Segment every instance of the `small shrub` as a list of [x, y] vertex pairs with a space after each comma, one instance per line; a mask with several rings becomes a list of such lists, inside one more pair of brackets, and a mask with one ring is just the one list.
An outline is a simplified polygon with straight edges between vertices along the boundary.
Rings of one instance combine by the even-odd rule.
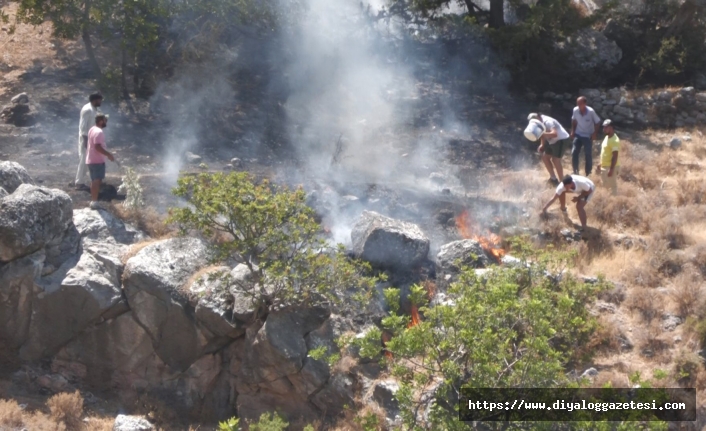
[[704, 277], [706, 277], [706, 244], [699, 244], [691, 251], [690, 255], [689, 260], [700, 273]]
[[122, 178], [122, 183], [118, 189], [118, 193], [125, 193], [126, 197], [122, 205], [129, 209], [137, 209], [144, 206], [143, 194], [143, 190], [139, 182], [139, 177], [132, 167], [125, 167], [125, 174]]
[[693, 314], [696, 310], [700, 309], [703, 303], [703, 289], [702, 282], [692, 274], [683, 274], [675, 280], [674, 286], [674, 290], [671, 296], [675, 302], [679, 315], [683, 318]]
[[51, 417], [58, 422], [62, 422], [70, 429], [79, 429], [82, 424], [81, 419], [83, 412], [83, 398], [79, 391], [72, 393], [61, 393], [53, 396], [46, 402], [51, 412]]
[[702, 179], [678, 179], [678, 185], [675, 189], [677, 205], [682, 206], [693, 204], [699, 205], [706, 203], [706, 180]]
[[14, 428], [20, 428], [23, 424], [23, 412], [16, 401], [12, 400], [0, 400], [0, 429], [7, 427], [11, 429]]
[[657, 316], [662, 314], [657, 304], [661, 303], [656, 292], [654, 290], [647, 288], [642, 288], [634, 291], [627, 306], [631, 310], [638, 312], [646, 324], [650, 324]]
[[691, 387], [696, 379], [697, 375], [703, 364], [703, 358], [696, 352], [683, 348], [678, 353], [674, 359], [675, 366], [674, 367], [675, 378], [681, 386]]
[[238, 431], [240, 430], [239, 419], [234, 417], [233, 417], [223, 422], [219, 422], [219, 426], [218, 430], [221, 431]]
[[250, 431], [282, 431], [286, 430], [289, 425], [289, 423], [285, 421], [283, 417], [276, 413], [263, 413], [260, 417], [258, 422], [250, 424]]

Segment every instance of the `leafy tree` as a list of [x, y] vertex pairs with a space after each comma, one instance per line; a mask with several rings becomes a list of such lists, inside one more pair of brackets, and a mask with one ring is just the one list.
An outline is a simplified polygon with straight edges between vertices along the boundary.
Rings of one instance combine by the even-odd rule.
[[418, 13], [427, 18], [432, 17], [443, 9], [453, 3], [457, 3], [466, 8], [467, 15], [473, 18], [478, 22], [487, 22], [491, 28], [498, 28], [505, 25], [504, 14], [505, 0], [490, 0], [488, 10], [480, 6], [476, 0], [392, 0], [389, 6], [389, 10], [393, 13], [401, 13], [408, 10]]
[[[340, 304], [345, 290], [352, 289], [351, 296], [361, 300], [370, 292], [375, 280], [362, 275], [370, 269], [368, 265], [349, 259], [345, 254], [342, 246], [331, 247], [322, 235], [321, 226], [316, 222], [314, 211], [305, 204], [304, 190], [291, 190], [274, 185], [267, 181], [255, 184], [246, 172], [233, 172], [181, 177], [174, 191], [176, 196], [186, 199], [187, 207], [170, 209], [170, 221], [177, 223], [184, 233], [192, 229], [215, 239], [213, 244], [217, 260], [235, 258], [247, 265], [252, 275], [252, 280], [234, 284], [233, 288], [240, 294], [249, 298], [266, 313], [270, 310], [293, 305]], [[226, 280], [227, 285], [233, 280]]]
[[[433, 306], [428, 306], [425, 289], [418, 285], [411, 289], [410, 300], [419, 305], [423, 318], [419, 324], [410, 325], [410, 318], [400, 312], [399, 303], [400, 295], [398, 289], [386, 289], [385, 294], [392, 313], [382, 321], [382, 329], [394, 335], [384, 348], [392, 354], [391, 371], [401, 384], [397, 397], [405, 425], [409, 429], [435, 429], [458, 430], [472, 429], [470, 425], [458, 421], [458, 401], [462, 387], [488, 388], [519, 387], [551, 388], [569, 384], [564, 369], [572, 360], [580, 359], [585, 345], [596, 326], [595, 320], [588, 314], [586, 306], [604, 286], [583, 284], [567, 274], [561, 275], [573, 258], [571, 253], [550, 251], [536, 252], [525, 243], [517, 242], [512, 250], [521, 258], [521, 264], [511, 268], [496, 268], [480, 279], [472, 269], [463, 270], [458, 282], [452, 284], [448, 290], [449, 301]], [[361, 356], [379, 358], [382, 330], [378, 329], [352, 342], [361, 348]], [[601, 425], [585, 424], [578, 429], [603, 429]], [[422, 421], [423, 412], [429, 413]]]

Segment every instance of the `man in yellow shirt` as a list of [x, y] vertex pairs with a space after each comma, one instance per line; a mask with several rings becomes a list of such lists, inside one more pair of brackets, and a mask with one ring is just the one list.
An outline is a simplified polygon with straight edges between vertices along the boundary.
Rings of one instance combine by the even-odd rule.
[[608, 119], [603, 122], [603, 129], [605, 137], [602, 143], [600, 159], [600, 163], [597, 168], [602, 180], [604, 187], [610, 187], [613, 196], [617, 194], [617, 178], [619, 174], [620, 162], [619, 163], [620, 140], [615, 132], [611, 120]]

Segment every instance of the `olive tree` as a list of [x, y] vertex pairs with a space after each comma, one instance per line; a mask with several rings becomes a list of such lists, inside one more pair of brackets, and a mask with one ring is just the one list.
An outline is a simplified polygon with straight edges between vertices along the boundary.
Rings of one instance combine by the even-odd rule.
[[235, 283], [225, 282], [241, 295], [249, 298], [265, 313], [274, 309], [295, 305], [337, 305], [346, 297], [363, 300], [374, 285], [375, 279], [364, 275], [370, 270], [367, 265], [347, 257], [342, 246], [331, 246], [322, 235], [322, 228], [316, 221], [314, 211], [306, 205], [304, 190], [290, 190], [265, 181], [255, 184], [249, 174], [242, 172], [181, 176], [174, 191], [175, 195], [186, 200], [186, 207], [170, 209], [170, 221], [176, 223], [183, 233], [196, 231], [211, 239], [215, 253], [215, 260], [236, 259], [248, 267], [250, 275], [248, 282]]

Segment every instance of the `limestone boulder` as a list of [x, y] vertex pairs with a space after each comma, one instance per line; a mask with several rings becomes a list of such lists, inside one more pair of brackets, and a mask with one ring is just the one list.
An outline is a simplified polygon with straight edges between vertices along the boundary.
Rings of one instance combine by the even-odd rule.
[[144, 389], [158, 385], [169, 377], [174, 378], [168, 371], [166, 366], [156, 353], [149, 335], [130, 313], [125, 313], [115, 318], [91, 327], [72, 340], [57, 353], [52, 362], [52, 370], [82, 380], [99, 389]]
[[466, 266], [474, 268], [483, 268], [491, 264], [492, 260], [487, 254], [479, 242], [471, 239], [465, 239], [446, 244], [441, 247], [436, 257], [438, 270], [443, 273], [458, 273], [462, 267]]
[[207, 245], [204, 241], [194, 238], [171, 238], [148, 245], [127, 261], [124, 276], [124, 287], [129, 305], [135, 318], [149, 335], [160, 358], [176, 371], [184, 371], [201, 356], [208, 342], [206, 336], [197, 328], [187, 296], [186, 289], [190, 277], [209, 263], [209, 254]]
[[352, 229], [351, 235], [353, 250], [356, 256], [376, 266], [393, 269], [409, 269], [419, 264], [428, 256], [430, 241], [417, 225], [387, 217], [372, 211], [364, 211]]
[[235, 339], [245, 334], [245, 324], [236, 318], [234, 311], [236, 296], [231, 290], [230, 281], [226, 275], [232, 271], [229, 267], [216, 267], [206, 273], [196, 280], [189, 288], [192, 297], [196, 298], [195, 313], [195, 319], [209, 331], [219, 337]]
[[9, 161], [2, 161], [0, 164], [0, 188], [3, 188], [8, 194], [12, 194], [21, 184], [34, 184], [34, 183], [27, 170], [21, 165], [15, 162]]
[[315, 418], [318, 414], [316, 406], [309, 402], [310, 397], [326, 385], [329, 371], [308, 358], [308, 347], [305, 338], [307, 334], [321, 327], [329, 316], [329, 311], [322, 308], [297, 308], [273, 312], [267, 316], [267, 321], [256, 331], [249, 334], [237, 369], [231, 371], [236, 377], [237, 400], [239, 416], [246, 418], [257, 418], [262, 413], [278, 409], [289, 417]]
[[35, 293], [35, 280], [40, 276], [44, 263], [45, 253], [41, 250], [28, 256], [15, 260], [0, 267], [0, 340], [3, 352], [0, 356], [1, 361], [3, 355], [7, 355], [6, 360], [15, 358], [20, 347], [27, 340], [32, 313], [32, 300]]
[[63, 191], [26, 184], [21, 184], [13, 193], [0, 200], [0, 262], [6, 262], [32, 253], [51, 243], [57, 243], [61, 241], [72, 220], [72, 202], [69, 196]]

